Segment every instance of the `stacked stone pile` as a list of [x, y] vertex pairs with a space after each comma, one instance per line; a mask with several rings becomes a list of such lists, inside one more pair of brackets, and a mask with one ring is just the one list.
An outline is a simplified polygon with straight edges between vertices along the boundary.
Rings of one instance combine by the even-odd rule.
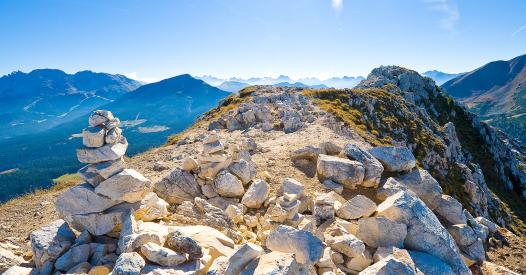
[[248, 127], [260, 128], [264, 131], [278, 130], [282, 130], [287, 133], [294, 132], [302, 128], [307, 124], [316, 120], [313, 105], [308, 101], [306, 97], [298, 93], [291, 93], [279, 87], [264, 87], [252, 101], [240, 104], [238, 108], [229, 112], [218, 119], [211, 122], [208, 130], [225, 129], [232, 131], [250, 128]]

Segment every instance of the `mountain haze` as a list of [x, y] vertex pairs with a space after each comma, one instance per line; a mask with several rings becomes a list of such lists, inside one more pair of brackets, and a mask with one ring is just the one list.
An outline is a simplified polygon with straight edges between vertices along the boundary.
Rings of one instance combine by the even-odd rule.
[[38, 132], [46, 130], [79, 117], [100, 106], [111, 102], [126, 93], [138, 88], [142, 83], [129, 79], [122, 75], [115, 75], [104, 73], [97, 73], [89, 71], [83, 71], [72, 74], [68, 74], [60, 70], [50, 69], [38, 69], [29, 73], [15, 72], [0, 78], [0, 139]]

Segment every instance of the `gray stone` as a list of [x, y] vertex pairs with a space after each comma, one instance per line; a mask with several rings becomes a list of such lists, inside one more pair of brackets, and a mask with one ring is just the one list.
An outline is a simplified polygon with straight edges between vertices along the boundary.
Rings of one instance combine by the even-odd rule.
[[21, 264], [22, 263], [26, 261], [21, 257], [16, 255], [12, 252], [9, 250], [5, 249], [0, 246], [0, 272], [3, 272], [9, 268], [9, 267]]
[[76, 229], [81, 231], [84, 230], [88, 230], [92, 235], [99, 236], [110, 233], [115, 229], [122, 223], [122, 216], [125, 211], [129, 209], [133, 209], [138, 206], [134, 204], [125, 203], [121, 203], [105, 210], [106, 211], [93, 213], [85, 214], [68, 215], [63, 218], [69, 223]]
[[91, 185], [95, 187], [101, 182], [105, 180], [105, 178], [100, 175], [92, 168], [90, 163], [90, 165], [85, 166], [80, 169], [79, 169], [78, 173], [82, 180], [83, 180]]
[[447, 195], [442, 195], [437, 202], [437, 206], [434, 211], [446, 220], [452, 224], [466, 224], [466, 218], [463, 213], [463, 209], [462, 204], [452, 197]]
[[410, 255], [415, 264], [416, 268], [424, 274], [445, 275], [452, 275], [456, 274], [451, 267], [440, 259], [432, 255], [422, 252], [408, 250]]
[[142, 254], [150, 261], [158, 264], [162, 266], [173, 267], [181, 264], [186, 261], [186, 257], [183, 255], [175, 252], [169, 249], [155, 243], [148, 242], [148, 243], [142, 245], [140, 249]]
[[134, 252], [128, 253], [122, 253], [118, 258], [115, 264], [114, 268], [112, 272], [113, 275], [139, 275], [142, 269], [145, 265], [145, 261], [138, 253]]
[[193, 171], [198, 168], [198, 161], [191, 157], [187, 157], [183, 159], [182, 165], [182, 169], [189, 172], [192, 171]]
[[238, 162], [233, 162], [229, 167], [230, 172], [239, 178], [244, 185], [248, 184], [256, 175], [257, 170], [254, 164], [249, 162], [244, 159], [242, 159]]
[[313, 215], [316, 226], [320, 225], [328, 220], [333, 220], [335, 216], [335, 211], [334, 207], [335, 201], [330, 195], [326, 194], [322, 194], [317, 196], [314, 202], [313, 211]]
[[358, 221], [358, 230], [356, 236], [370, 247], [388, 247], [392, 246], [402, 248], [407, 234], [407, 226], [402, 223], [392, 221], [384, 217], [370, 217], [368, 218], [363, 218]]
[[86, 262], [82, 262], [74, 266], [65, 273], [70, 274], [87, 274], [90, 270], [92, 267], [90, 263]]
[[6, 270], [2, 275], [32, 275], [37, 273], [39, 271], [33, 268], [15, 265]]
[[188, 258], [191, 260], [199, 259], [203, 257], [203, 252], [200, 246], [195, 240], [188, 236], [185, 236], [182, 232], [178, 231], [174, 231], [169, 233], [166, 239], [166, 246], [167, 246], [177, 252], [183, 254], [188, 254]]
[[101, 147], [97, 148], [85, 148], [77, 149], [77, 157], [80, 162], [85, 163], [97, 163], [107, 161], [115, 160], [119, 159], [124, 156], [125, 153], [128, 146], [127, 140], [123, 136], [120, 141], [114, 144], [107, 144]]
[[318, 262], [322, 255], [325, 247], [320, 239], [319, 239], [310, 232], [293, 228], [288, 226], [280, 225], [266, 238], [266, 247], [273, 251], [278, 251], [288, 253], [294, 253], [298, 262], [302, 264], [314, 264]]
[[343, 219], [358, 219], [362, 217], [367, 217], [373, 214], [376, 210], [376, 205], [373, 201], [366, 197], [362, 195], [358, 194], [349, 200], [340, 207], [336, 212], [337, 216]]
[[499, 228], [498, 225], [488, 219], [484, 217], [478, 217], [474, 219], [478, 222], [478, 223], [483, 225], [487, 227], [490, 233], [494, 233], [497, 232], [498, 228]]
[[478, 238], [476, 234], [471, 227], [466, 224], [455, 224], [457, 225], [452, 225], [448, 227], [448, 231], [459, 246], [467, 246], [476, 242]]
[[395, 275], [397, 274], [412, 275], [416, 274], [415, 270], [408, 264], [397, 259], [392, 256], [389, 256], [379, 261], [360, 272], [361, 275]]
[[60, 194], [55, 201], [55, 206], [57, 210], [62, 217], [73, 215], [95, 213], [101, 212], [117, 204], [117, 202], [105, 197], [96, 194], [93, 187], [88, 184], [81, 184], [72, 187]]
[[77, 246], [73, 247], [57, 259], [55, 263], [55, 269], [63, 271], [67, 271], [79, 264], [88, 261], [90, 254], [90, 244], [84, 244]]
[[384, 170], [383, 165], [372, 155], [367, 151], [362, 149], [354, 144], [346, 144], [342, 152], [342, 153], [350, 159], [360, 162], [365, 167], [365, 172], [364, 179], [361, 186], [368, 187], [377, 187], [380, 181], [381, 176]]
[[319, 155], [317, 165], [317, 171], [318, 179], [322, 182], [325, 180], [329, 179], [341, 184], [345, 187], [351, 189], [357, 188], [355, 187], [361, 184], [364, 178], [365, 170], [362, 164], [358, 162], [347, 159], [332, 156], [324, 155]]
[[280, 193], [283, 194], [289, 194], [296, 195], [298, 198], [304, 195], [304, 185], [300, 182], [292, 178], [285, 178], [280, 188]]
[[471, 274], [463, 260], [453, 238], [442, 225], [430, 209], [419, 199], [414, 195], [408, 192], [401, 191], [388, 198], [381, 204], [377, 207], [377, 215], [386, 217], [394, 221], [407, 224], [407, 235], [404, 242], [405, 248], [421, 251], [434, 255], [450, 265], [457, 274]]
[[97, 126], [95, 127], [91, 127], [83, 129], [82, 133], [83, 141], [83, 145], [87, 147], [94, 148], [100, 147], [104, 145], [105, 140], [105, 136], [106, 130], [102, 127]]
[[263, 204], [267, 198], [270, 190], [269, 184], [265, 181], [260, 179], [255, 179], [252, 183], [243, 196], [241, 200], [242, 204], [249, 208], [260, 208]]
[[163, 199], [170, 204], [180, 204], [184, 201], [192, 200], [196, 197], [201, 197], [201, 193], [199, 185], [196, 180], [194, 176], [188, 172], [183, 170], [178, 167], [167, 176], [160, 181], [154, 184], [154, 190], [159, 197]]
[[401, 172], [410, 170], [416, 166], [416, 160], [412, 153], [410, 149], [406, 147], [400, 147], [386, 146], [384, 147], [375, 147], [369, 150], [369, 151], [375, 158], [381, 162], [387, 172]]
[[331, 180], [324, 180], [322, 183], [322, 185], [326, 188], [339, 194], [342, 194], [343, 192], [343, 185], [342, 185]]
[[90, 127], [93, 127], [101, 125], [105, 123], [110, 120], [113, 120], [114, 118], [113, 114], [109, 111], [105, 110], [95, 110], [90, 116], [88, 122]]
[[59, 219], [43, 227], [39, 230], [33, 231], [30, 235], [31, 244], [33, 255], [33, 261], [38, 268], [42, 267], [46, 261], [54, 261], [64, 252], [68, 249], [75, 240], [76, 236], [65, 221]]
[[107, 179], [117, 174], [125, 169], [125, 163], [123, 159], [119, 159], [112, 161], [108, 161], [90, 165], [91, 170], [94, 171], [105, 179]]
[[259, 259], [258, 264], [256, 268], [253, 273], [255, 275], [266, 275], [270, 274], [275, 275], [291, 275], [298, 274], [299, 270], [299, 266], [295, 258], [294, 254], [290, 253], [285, 253], [277, 251], [272, 251], [272, 252], [261, 255]]
[[141, 201], [144, 196], [149, 193], [152, 187], [152, 183], [140, 173], [132, 169], [126, 169], [121, 172], [100, 183], [95, 189], [95, 192], [100, 195], [104, 196], [116, 201], [123, 201], [131, 203]]
[[111, 129], [106, 133], [105, 142], [108, 144], [114, 144], [121, 140], [122, 136], [122, 131], [120, 128], [116, 127], [115, 127]]
[[329, 141], [324, 142], [320, 143], [320, 146], [319, 146], [323, 153], [323, 154], [330, 155], [338, 155], [342, 150], [343, 149], [339, 146]]
[[260, 256], [263, 251], [261, 247], [251, 243], [246, 243], [240, 247], [237, 251], [228, 258], [227, 262], [228, 262], [226, 270], [224, 274], [227, 275], [235, 275], [240, 274], [243, 269], [248, 265], [250, 261]]
[[214, 181], [215, 190], [220, 196], [229, 197], [241, 197], [245, 192], [242, 182], [235, 176], [228, 172], [222, 170], [217, 176]]

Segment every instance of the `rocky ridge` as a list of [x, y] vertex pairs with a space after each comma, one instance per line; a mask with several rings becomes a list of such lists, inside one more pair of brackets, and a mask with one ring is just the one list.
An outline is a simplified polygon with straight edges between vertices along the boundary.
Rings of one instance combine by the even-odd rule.
[[[479, 210], [467, 209], [455, 197], [444, 194], [443, 182], [435, 179], [432, 162], [423, 162], [416, 148], [410, 144], [374, 145], [366, 140], [351, 127], [338, 121], [338, 117], [319, 108], [318, 103], [300, 89], [265, 87], [256, 87], [245, 94], [241, 93], [242, 102], [228, 111], [224, 111], [225, 104], [201, 119], [208, 128], [183, 135], [174, 147], [193, 147], [186, 156], [179, 159], [174, 170], [160, 162], [152, 166], [160, 176], [150, 181], [137, 172], [121, 165], [113, 173], [105, 173], [101, 162], [118, 162], [126, 150], [124, 137], [115, 139], [116, 143], [106, 143], [107, 132], [86, 130], [85, 145], [94, 147], [78, 149], [79, 159], [92, 163], [80, 171], [87, 183], [73, 187], [59, 196], [56, 206], [64, 220], [58, 220], [31, 235], [34, 267], [13, 266], [6, 274], [52, 274], [53, 269], [63, 273], [116, 274], [345, 274], [430, 274], [435, 271], [444, 274], [471, 274], [469, 266], [490, 265], [485, 260], [485, 248], [499, 228], [483, 210], [484, 204], [473, 203]], [[463, 160], [462, 149], [453, 142], [445, 159]], [[107, 122], [112, 120], [106, 111], [93, 114], [94, 122], [101, 113]], [[286, 161], [268, 156], [279, 152], [285, 156]], [[456, 131], [448, 126], [449, 137]], [[68, 206], [64, 208], [64, 202], [76, 200]], [[448, 166], [435, 166], [447, 172]], [[285, 144], [292, 148], [278, 148]]]

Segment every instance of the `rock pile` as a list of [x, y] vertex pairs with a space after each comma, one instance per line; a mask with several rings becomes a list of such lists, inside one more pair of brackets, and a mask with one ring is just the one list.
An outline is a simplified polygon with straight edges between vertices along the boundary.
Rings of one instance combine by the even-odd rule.
[[298, 93], [291, 93], [279, 87], [272, 87], [261, 87], [262, 91], [258, 92], [252, 101], [240, 104], [237, 109], [230, 111], [216, 120], [212, 121], [209, 125], [209, 130], [224, 129], [231, 131], [246, 129], [250, 127], [261, 129], [264, 131], [278, 130], [282, 130], [286, 133], [294, 132], [302, 128], [308, 123], [312, 123], [316, 118], [313, 114], [314, 108], [306, 97]]
[[[328, 142], [295, 151], [290, 159], [312, 166], [319, 183], [318, 193], [309, 193], [302, 182], [290, 177], [282, 180], [274, 190], [269, 184], [268, 172], [259, 170], [251, 156], [259, 150], [253, 139], [247, 139], [239, 144], [220, 140], [220, 129], [203, 137], [200, 154], [185, 157], [181, 164], [158, 182], [152, 183], [135, 170], [127, 169], [122, 159], [127, 143], [118, 127], [118, 120], [108, 111], [96, 111], [90, 118], [90, 127], [83, 132], [85, 148], [78, 149], [79, 160], [88, 164], [79, 171], [86, 182], [66, 190], [57, 198], [56, 207], [62, 218], [31, 234], [34, 268], [25, 269], [22, 273], [59, 274], [241, 274], [472, 274], [468, 266], [485, 261], [484, 245], [498, 227], [486, 218], [473, 216], [454, 198], [444, 194], [440, 185], [427, 171], [416, 166], [416, 160], [409, 148], [388, 146], [369, 148], [351, 144], [341, 147]], [[279, 94], [256, 97], [254, 106], [244, 108], [227, 123], [233, 131], [233, 124], [255, 126], [262, 118], [271, 119], [257, 110], [257, 103], [281, 102], [284, 106], [268, 108], [282, 108], [282, 116], [297, 122], [295, 104], [301, 105], [302, 97]], [[294, 123], [282, 121], [286, 133]], [[22, 269], [16, 265], [10, 272]], [[245, 124], [253, 120], [255, 124]]]

